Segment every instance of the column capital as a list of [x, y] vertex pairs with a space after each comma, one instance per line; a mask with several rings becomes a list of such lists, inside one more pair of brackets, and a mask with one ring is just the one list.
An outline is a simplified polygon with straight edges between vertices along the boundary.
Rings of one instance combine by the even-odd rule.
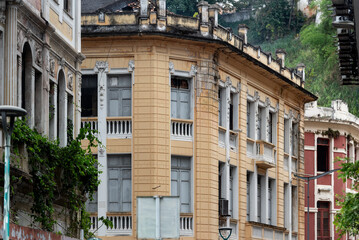
[[96, 73], [103, 72], [108, 72], [108, 62], [104, 61], [97, 61], [95, 66], [94, 70]]

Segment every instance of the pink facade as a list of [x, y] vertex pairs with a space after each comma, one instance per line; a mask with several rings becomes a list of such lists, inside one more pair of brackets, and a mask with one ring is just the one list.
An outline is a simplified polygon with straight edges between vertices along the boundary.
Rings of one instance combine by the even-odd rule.
[[[341, 101], [337, 100], [332, 102], [332, 108], [317, 107], [316, 102], [306, 105], [305, 120], [305, 173], [310, 176], [315, 176], [331, 170], [341, 168], [341, 163], [336, 158], [341, 158], [348, 157], [356, 162], [359, 138], [359, 119], [348, 112], [347, 105]], [[345, 183], [338, 177], [338, 173], [336, 172], [312, 181], [309, 186], [310, 198], [309, 202], [310, 214], [310, 239], [316, 239], [320, 240], [329, 239], [338, 239], [339, 235], [335, 230], [333, 223], [335, 212], [340, 209], [336, 202], [336, 196], [352, 191], [352, 180], [350, 179]], [[356, 239], [347, 236], [340, 239]], [[308, 204], [306, 199], [305, 211], [307, 211]], [[306, 214], [306, 227], [307, 225], [307, 212]]]

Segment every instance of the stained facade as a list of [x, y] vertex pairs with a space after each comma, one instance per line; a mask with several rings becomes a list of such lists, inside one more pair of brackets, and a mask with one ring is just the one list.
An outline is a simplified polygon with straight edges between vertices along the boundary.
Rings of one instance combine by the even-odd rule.
[[[304, 239], [304, 185], [292, 177], [294, 172], [304, 172], [304, 104], [317, 98], [304, 89], [305, 79], [304, 66], [299, 65], [297, 69], [285, 68], [285, 52], [279, 49], [276, 58], [247, 42], [247, 27], [239, 26], [239, 36], [218, 24], [218, 6], [203, 1], [199, 3], [199, 18], [174, 15], [166, 11], [166, 1], [161, 0], [151, 4], [146, 0], [123, 5], [97, 1], [98, 8], [84, 10], [82, 14], [82, 48], [86, 58], [82, 65], [82, 125], [88, 124], [99, 132], [98, 136], [103, 144], [96, 151], [102, 173], [97, 195], [87, 206], [91, 214], [92, 230], [103, 239], [137, 239], [136, 226], [137, 218], [136, 199], [140, 196], [180, 196], [180, 239], [218, 239], [218, 227], [224, 226], [233, 227], [232, 239]], [[99, 228], [98, 218], [107, 216], [115, 225], [111, 228]]]
[[[305, 173], [314, 176], [332, 170], [341, 168], [341, 161], [336, 161], [337, 157], [343, 158], [347, 157], [353, 162], [358, 160], [359, 154], [358, 138], [359, 130], [358, 126], [359, 119], [353, 115], [348, 110], [348, 105], [340, 100], [332, 101], [331, 107], [318, 107], [316, 102], [306, 104], [305, 115]], [[335, 214], [340, 208], [336, 203], [337, 196], [342, 195], [348, 192], [354, 192], [352, 188], [353, 179], [348, 179], [344, 184], [343, 180], [338, 178], [338, 172], [335, 172], [316, 180], [312, 180], [309, 186], [310, 234], [310, 239], [338, 239], [339, 235], [335, 230], [333, 223]], [[345, 235], [340, 239], [355, 239]], [[306, 208], [309, 204], [306, 200]], [[307, 214], [306, 216], [306, 224], [307, 222]]]
[[[59, 139], [61, 145], [66, 146], [68, 124], [73, 125], [75, 134], [79, 129], [81, 117], [80, 115], [81, 79], [80, 65], [84, 57], [81, 53], [80, 28], [80, 18], [81, 6], [80, 1], [68, 0], [2, 0], [0, 4], [0, 105], [12, 105], [21, 107], [27, 110], [27, 122], [30, 127], [47, 136], [52, 140]], [[19, 209], [18, 224], [26, 226], [31, 224], [31, 218], [27, 213], [31, 213], [30, 206], [31, 198], [27, 195], [20, 192], [15, 196]], [[29, 170], [25, 162], [21, 169], [27, 177]], [[0, 147], [4, 143], [0, 137]], [[61, 227], [56, 230], [64, 231]]]

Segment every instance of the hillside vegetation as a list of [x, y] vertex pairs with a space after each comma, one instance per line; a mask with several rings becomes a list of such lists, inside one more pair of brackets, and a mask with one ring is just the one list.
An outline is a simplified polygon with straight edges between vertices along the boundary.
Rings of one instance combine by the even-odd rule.
[[[255, 0], [247, 1], [225, 0], [210, 0], [209, 3], [219, 2], [225, 6], [233, 6], [239, 9], [242, 7], [249, 7], [254, 10], [252, 19], [240, 22], [228, 23], [219, 18], [220, 24], [226, 27], [231, 27], [236, 34], [239, 23], [244, 23], [249, 27], [248, 40], [252, 45], [260, 45], [263, 51], [270, 52], [275, 56], [275, 50], [280, 48], [285, 49], [287, 53], [286, 60], [286, 66], [290, 68], [294, 68], [300, 63], [306, 64], [306, 81], [305, 88], [318, 96], [318, 105], [330, 107], [332, 100], [341, 99], [348, 103], [350, 112], [359, 117], [359, 86], [342, 86], [340, 80], [338, 59], [335, 42], [336, 31], [332, 26], [332, 13], [328, 8], [331, 4], [331, 0], [321, 0], [313, 1], [311, 7], [319, 8], [322, 14], [320, 23], [316, 24], [314, 18], [306, 19], [301, 12], [296, 9], [296, 4], [291, 4], [286, 0]], [[175, 13], [192, 16], [196, 10], [197, 1], [189, 0], [167, 0], [168, 8]]]

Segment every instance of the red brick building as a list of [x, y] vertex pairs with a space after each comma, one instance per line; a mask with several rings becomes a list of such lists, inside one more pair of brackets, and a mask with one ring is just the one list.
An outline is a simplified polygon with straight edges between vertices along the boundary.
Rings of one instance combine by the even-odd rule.
[[[317, 106], [317, 102], [313, 102], [306, 105], [305, 112], [305, 141], [304, 145], [305, 151], [305, 173], [312, 176], [318, 175], [330, 170], [340, 168], [341, 163], [336, 161], [337, 157], [349, 157], [353, 161], [358, 159], [359, 141], [359, 119], [350, 113], [349, 113], [347, 104], [339, 100], [333, 101], [330, 108]], [[338, 239], [339, 234], [335, 232], [333, 222], [335, 213], [340, 209], [336, 204], [337, 195], [343, 195], [343, 193], [353, 191], [351, 188], [352, 184], [351, 178], [345, 183], [340, 179], [338, 179], [338, 173], [336, 172], [325, 176], [316, 180], [312, 180], [309, 185], [310, 193], [309, 208], [310, 206], [310, 239], [316, 239], [320, 240], [329, 239]], [[341, 239], [352, 239], [347, 236]], [[306, 212], [308, 204], [306, 200]], [[306, 216], [306, 227], [307, 225], [307, 214]]]

